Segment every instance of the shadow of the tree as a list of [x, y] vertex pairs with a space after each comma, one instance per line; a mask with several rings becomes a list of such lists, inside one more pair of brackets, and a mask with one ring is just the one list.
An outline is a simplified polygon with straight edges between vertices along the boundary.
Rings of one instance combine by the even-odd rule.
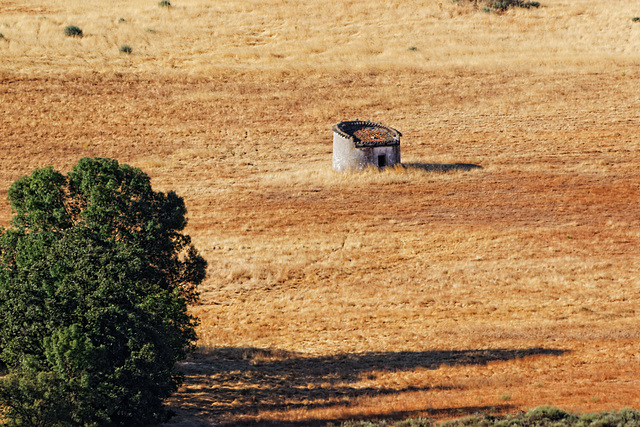
[[468, 171], [476, 169], [484, 169], [480, 165], [464, 163], [443, 164], [437, 163], [403, 163], [403, 166], [408, 169], [418, 169], [423, 170], [429, 172], [440, 172], [463, 171]]
[[201, 349], [181, 364], [181, 368], [185, 374], [185, 382], [176, 399], [182, 409], [193, 410], [209, 417], [219, 419], [243, 415], [254, 415], [261, 411], [276, 411], [302, 408], [309, 409], [345, 405], [362, 396], [380, 396], [415, 391], [444, 390], [457, 387], [409, 386], [405, 388], [391, 388], [370, 386], [368, 380], [375, 380], [380, 372], [411, 371], [415, 369], [437, 369], [444, 365], [484, 365], [490, 362], [513, 360], [535, 355], [560, 356], [564, 350], [538, 348], [524, 349], [492, 349], [457, 351], [428, 351], [376, 352], [315, 357], [287, 351], [249, 348], [218, 348], [214, 349]]
[[220, 424], [220, 427], [317, 427], [335, 426], [348, 421], [379, 421], [384, 420], [388, 422], [403, 420], [410, 418], [432, 418], [436, 419], [445, 418], [459, 418], [481, 413], [504, 414], [516, 408], [512, 405], [506, 404], [491, 406], [470, 406], [441, 409], [430, 409], [411, 411], [393, 411], [378, 415], [364, 415], [333, 419], [319, 419], [300, 421], [266, 420], [248, 421], [235, 421], [232, 423], [226, 423]]

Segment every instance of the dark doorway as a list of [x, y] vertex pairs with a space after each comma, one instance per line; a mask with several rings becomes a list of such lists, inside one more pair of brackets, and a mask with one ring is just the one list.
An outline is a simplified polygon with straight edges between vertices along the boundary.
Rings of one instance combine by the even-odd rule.
[[386, 156], [384, 155], [378, 155], [378, 167], [381, 168], [385, 167], [386, 165]]

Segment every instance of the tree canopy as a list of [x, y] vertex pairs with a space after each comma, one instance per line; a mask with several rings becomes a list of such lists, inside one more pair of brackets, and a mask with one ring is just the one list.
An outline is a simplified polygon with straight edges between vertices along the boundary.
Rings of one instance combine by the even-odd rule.
[[206, 263], [182, 231], [187, 224], [185, 202], [174, 193], [153, 192], [148, 176], [138, 169], [105, 158], [85, 158], [80, 160], [66, 176], [50, 167], [39, 169], [15, 182], [10, 188], [8, 196], [14, 215], [9, 228], [0, 230], [0, 359], [6, 366], [9, 374], [0, 381], [0, 404], [8, 421], [19, 425], [147, 425], [163, 418], [162, 400], [176, 390], [183, 379], [175, 364], [183, 358], [195, 343], [197, 319], [187, 313], [187, 305], [198, 300], [197, 286], [205, 277]]

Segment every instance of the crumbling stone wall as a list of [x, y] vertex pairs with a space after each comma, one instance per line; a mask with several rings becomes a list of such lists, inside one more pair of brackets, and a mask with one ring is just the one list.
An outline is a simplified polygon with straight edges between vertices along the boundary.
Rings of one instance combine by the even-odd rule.
[[[382, 168], [391, 166], [401, 163], [399, 138], [400, 133], [394, 129], [373, 123], [367, 122], [356, 121], [354, 122], [342, 122], [333, 127], [333, 169], [338, 172], [354, 170], [361, 170], [367, 167], [377, 167]], [[389, 140], [384, 142], [368, 143], [359, 140], [352, 135], [350, 131], [360, 125], [374, 128], [378, 126], [382, 129], [386, 129], [394, 133], [394, 137]]]

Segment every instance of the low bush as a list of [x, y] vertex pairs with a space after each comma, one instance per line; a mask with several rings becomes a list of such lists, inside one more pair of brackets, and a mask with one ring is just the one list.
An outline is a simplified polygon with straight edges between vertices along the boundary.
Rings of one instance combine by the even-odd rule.
[[505, 11], [509, 9], [518, 7], [527, 9], [540, 7], [540, 3], [537, 1], [515, 0], [467, 0], [460, 3], [472, 3], [477, 9], [481, 5], [485, 5], [480, 9], [485, 12], [499, 11], [501, 12]]
[[533, 7], [537, 8], [540, 7], [540, 3], [535, 1], [511, 0], [491, 0], [486, 3], [492, 8], [498, 10], [504, 11], [513, 8], [518, 7], [527, 9]]
[[167, 7], [167, 8], [171, 6], [171, 3], [167, 0], [162, 0], [157, 4], [161, 7]]
[[83, 36], [83, 32], [79, 27], [72, 25], [68, 25], [64, 30], [64, 32], [65, 36], [72, 37], [81, 37]]
[[632, 17], [632, 22], [640, 22], [640, 17], [634, 17], [633, 19]]
[[125, 45], [121, 46], [120, 49], [119, 49], [121, 53], [131, 54], [132, 52], [132, 48], [128, 45]]
[[576, 417], [572, 416], [566, 412], [554, 407], [546, 406], [537, 407], [522, 415], [521, 418], [525, 418], [527, 421], [535, 423], [554, 421], [568, 420], [569, 419], [575, 421]]

